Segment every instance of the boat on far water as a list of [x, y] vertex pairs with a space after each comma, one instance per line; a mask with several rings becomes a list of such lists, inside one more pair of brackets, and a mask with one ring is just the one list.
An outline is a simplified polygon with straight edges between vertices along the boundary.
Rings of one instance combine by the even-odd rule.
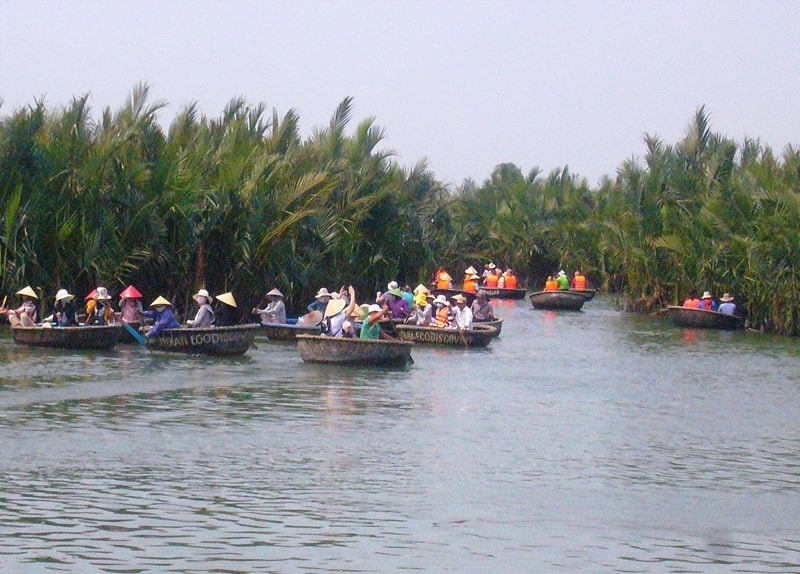
[[552, 290], [548, 291], [541, 291], [530, 294], [530, 299], [532, 306], [536, 309], [561, 310], [580, 310], [587, 299], [585, 296], [579, 293], [567, 290]]
[[739, 316], [725, 314], [714, 311], [677, 306], [669, 306], [667, 310], [669, 318], [673, 325], [682, 327], [697, 328], [731, 330], [735, 330], [743, 328], [744, 324], [744, 318]]

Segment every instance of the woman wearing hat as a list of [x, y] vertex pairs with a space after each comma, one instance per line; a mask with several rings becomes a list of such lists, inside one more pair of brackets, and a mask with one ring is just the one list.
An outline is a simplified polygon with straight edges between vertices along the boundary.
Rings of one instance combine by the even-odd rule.
[[701, 309], [715, 311], [717, 310], [717, 303], [713, 299], [711, 294], [709, 291], [705, 291], [701, 297], [701, 301], [699, 307]]
[[315, 300], [307, 306], [308, 312], [316, 311], [320, 311], [324, 316], [325, 309], [328, 303], [332, 298], [332, 294], [325, 287], [321, 287], [315, 296]]
[[287, 322], [285, 305], [284, 300], [284, 295], [276, 288], [274, 288], [265, 295], [269, 301], [268, 305], [263, 309], [253, 308], [252, 314], [260, 316], [262, 324], [277, 323], [286, 324]]
[[219, 304], [217, 308], [215, 325], [219, 327], [228, 326], [235, 326], [238, 322], [238, 315], [236, 302], [232, 292], [227, 292], [217, 296], [216, 299]]
[[147, 332], [144, 336], [149, 338], [155, 336], [165, 329], [170, 329], [179, 328], [180, 326], [172, 311], [172, 304], [162, 296], [159, 296], [150, 304], [151, 310], [146, 311], [142, 314], [148, 318], [154, 320], [154, 324]]
[[109, 303], [111, 299], [105, 287], [97, 287], [94, 291], [91, 299], [87, 305], [86, 325], [107, 325], [114, 322], [114, 313], [113, 309]]
[[143, 309], [141, 301], [142, 295], [133, 285], [130, 285], [120, 293], [120, 309], [123, 321], [127, 323], [140, 322], [143, 314]]
[[206, 328], [212, 326], [215, 320], [215, 314], [210, 304], [213, 300], [206, 289], [199, 289], [193, 298], [198, 305], [198, 309], [194, 318], [187, 321], [187, 326], [194, 328]]
[[425, 292], [418, 293], [415, 305], [411, 315], [405, 320], [405, 323], [410, 324], [414, 324], [420, 326], [426, 326], [430, 325], [433, 319], [433, 309], [432, 302], [435, 296], [426, 289]]
[[62, 288], [57, 291], [55, 298], [55, 303], [52, 316], [56, 322], [57, 327], [77, 326], [78, 322], [76, 316], [74, 301], [74, 295], [70, 294], [67, 290]]
[[450, 319], [450, 305], [445, 296], [443, 295], [437, 295], [433, 301], [433, 306], [435, 310], [434, 318], [431, 323], [431, 326], [440, 328], [447, 327]]
[[332, 337], [343, 337], [343, 325], [347, 318], [351, 316], [356, 306], [355, 299], [355, 292], [353, 287], [349, 285], [349, 302], [344, 298], [333, 299], [327, 304], [324, 316], [326, 329], [325, 334]]
[[12, 326], [20, 325], [28, 327], [36, 326], [38, 315], [37, 309], [35, 301], [38, 297], [34, 290], [29, 286], [24, 287], [15, 293], [22, 298], [22, 304], [16, 309], [11, 309], [1, 308], [0, 312], [7, 315], [9, 322]]

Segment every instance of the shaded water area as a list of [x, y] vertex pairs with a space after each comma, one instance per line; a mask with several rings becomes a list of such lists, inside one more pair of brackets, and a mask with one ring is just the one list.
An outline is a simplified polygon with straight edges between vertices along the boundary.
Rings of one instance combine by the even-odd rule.
[[217, 359], [153, 354], [132, 345], [101, 354], [24, 348], [3, 335], [0, 348], [0, 572], [285, 572], [289, 571], [588, 572], [800, 572], [800, 345], [797, 340], [740, 332], [706, 332], [673, 328], [664, 320], [616, 312], [611, 298], [598, 297], [578, 313], [534, 311], [528, 302], [496, 302], [505, 322], [502, 336], [484, 350], [416, 347], [413, 366], [397, 371], [303, 365], [293, 344], [262, 342], [243, 359]]

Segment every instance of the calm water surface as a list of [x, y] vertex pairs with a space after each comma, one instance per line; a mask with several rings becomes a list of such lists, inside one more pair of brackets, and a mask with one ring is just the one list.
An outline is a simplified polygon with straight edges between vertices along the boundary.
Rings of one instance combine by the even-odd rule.
[[27, 349], [0, 337], [0, 568], [1, 572], [378, 572], [410, 570], [456, 572], [800, 572], [800, 346], [797, 341], [747, 333], [705, 332], [673, 328], [664, 321], [615, 312], [612, 299], [597, 298], [578, 313], [534, 312], [527, 301], [497, 303], [505, 321], [503, 335], [484, 350], [416, 347], [415, 364], [402, 372], [303, 365], [292, 344], [262, 342], [244, 358], [225, 360], [152, 354], [131, 345], [103, 354]]

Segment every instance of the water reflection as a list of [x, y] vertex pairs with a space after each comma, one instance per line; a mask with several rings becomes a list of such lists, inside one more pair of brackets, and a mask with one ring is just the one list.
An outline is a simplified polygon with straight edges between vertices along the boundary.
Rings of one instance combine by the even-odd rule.
[[0, 538], [0, 569], [13, 572], [260, 571], [314, 570], [541, 571], [787, 572], [800, 569], [800, 532], [798, 499], [800, 436], [796, 341], [744, 333], [685, 331], [658, 320], [619, 313], [600, 296], [577, 314], [533, 310], [527, 301], [498, 305], [505, 322], [502, 336], [483, 351], [416, 347], [415, 364], [402, 372], [303, 365], [292, 345], [259, 342], [259, 348], [238, 361], [151, 354], [138, 347], [123, 347], [102, 356], [23, 348], [0, 338]]

